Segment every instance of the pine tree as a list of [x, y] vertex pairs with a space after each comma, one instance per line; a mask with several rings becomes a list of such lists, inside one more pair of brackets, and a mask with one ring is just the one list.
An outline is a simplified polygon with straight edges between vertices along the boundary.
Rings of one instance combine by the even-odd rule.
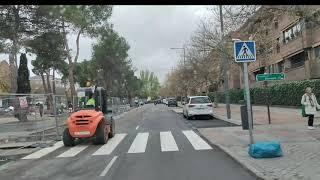
[[17, 86], [18, 84], [17, 93], [30, 93], [31, 91], [29, 76], [29, 72], [27, 64], [27, 58], [25, 53], [22, 53], [20, 57], [20, 64], [18, 69]]

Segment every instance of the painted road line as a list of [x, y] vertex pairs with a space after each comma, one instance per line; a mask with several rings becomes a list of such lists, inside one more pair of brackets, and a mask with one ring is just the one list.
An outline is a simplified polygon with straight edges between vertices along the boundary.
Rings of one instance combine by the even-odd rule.
[[50, 153], [63, 146], [63, 142], [61, 141], [58, 142], [53, 145], [54, 146], [43, 148], [45, 149], [42, 149], [31, 154], [22, 158], [23, 159], [35, 159], [40, 158]]
[[139, 128], [139, 124], [138, 127], [137, 125], [135, 129], [137, 130]]
[[128, 151], [128, 153], [141, 153], [145, 152], [145, 151], [147, 144], [149, 133], [138, 133], [136, 137], [130, 147]]
[[58, 156], [57, 156], [58, 158], [63, 157], [73, 157], [75, 156], [88, 147], [88, 145], [78, 145], [76, 146], [71, 148], [65, 152], [61, 154]]
[[118, 157], [119, 156], [114, 156], [107, 166], [106, 167], [101, 173], [100, 176], [105, 176], [112, 166]]
[[193, 131], [191, 130], [185, 130], [187, 131], [182, 131], [183, 133], [187, 138], [194, 148], [196, 150], [205, 150], [212, 149], [212, 147], [208, 144], [199, 136]]
[[169, 131], [165, 132], [160, 132], [161, 149], [161, 151], [179, 151], [178, 147], [171, 132]]
[[126, 136], [128, 134], [124, 134], [125, 133], [121, 134], [114, 134], [116, 135], [112, 138], [108, 140], [107, 144], [104, 145], [91, 155], [108, 155], [112, 153], [113, 151], [120, 143]]

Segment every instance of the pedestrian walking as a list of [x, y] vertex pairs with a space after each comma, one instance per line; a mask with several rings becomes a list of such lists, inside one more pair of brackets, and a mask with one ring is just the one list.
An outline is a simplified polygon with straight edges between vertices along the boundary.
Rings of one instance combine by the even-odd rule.
[[43, 108], [44, 108], [42, 103], [40, 103], [39, 106], [39, 112], [42, 119], [43, 116]]
[[71, 102], [69, 100], [68, 105], [69, 113], [72, 113], [73, 106]]
[[305, 91], [305, 94], [302, 96], [301, 103], [304, 107], [305, 115], [305, 117], [308, 117], [308, 128], [309, 130], [313, 130], [315, 128], [313, 127], [314, 115], [318, 112], [316, 111], [320, 110], [320, 106], [317, 101], [316, 97], [312, 92], [312, 91], [311, 87], [307, 87]]

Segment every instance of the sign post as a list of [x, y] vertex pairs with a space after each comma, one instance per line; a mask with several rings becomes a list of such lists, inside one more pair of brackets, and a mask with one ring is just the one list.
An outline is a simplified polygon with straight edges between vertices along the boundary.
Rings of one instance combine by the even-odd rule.
[[253, 125], [251, 105], [250, 94], [249, 84], [248, 69], [248, 62], [252, 62], [256, 61], [255, 41], [235, 41], [234, 44], [234, 51], [235, 61], [239, 63], [243, 63], [243, 71], [245, 90], [246, 97], [247, 112], [249, 128], [250, 144], [253, 144], [254, 142], [252, 128], [253, 130]]
[[[268, 123], [271, 124], [270, 109], [269, 93], [269, 91], [267, 91], [265, 96], [266, 100], [267, 107], [268, 119]], [[268, 81], [264, 81], [265, 88], [267, 89], [268, 85]]]
[[[256, 81], [258, 82], [263, 81], [264, 83], [265, 88], [269, 87], [268, 86], [268, 81], [272, 81], [283, 80], [285, 79], [285, 77], [284, 73], [268, 73], [270, 74], [264, 73], [266, 74], [260, 74], [256, 75]], [[266, 99], [268, 114], [268, 123], [271, 124], [270, 111], [270, 105], [269, 96], [269, 92], [266, 92]]]

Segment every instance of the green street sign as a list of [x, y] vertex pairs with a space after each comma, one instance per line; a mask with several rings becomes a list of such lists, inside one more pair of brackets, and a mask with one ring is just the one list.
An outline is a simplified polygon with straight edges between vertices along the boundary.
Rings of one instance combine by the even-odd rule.
[[256, 81], [272, 81], [279, 80], [283, 80], [285, 79], [285, 75], [282, 73], [273, 73], [269, 74], [258, 74], [256, 77]]

